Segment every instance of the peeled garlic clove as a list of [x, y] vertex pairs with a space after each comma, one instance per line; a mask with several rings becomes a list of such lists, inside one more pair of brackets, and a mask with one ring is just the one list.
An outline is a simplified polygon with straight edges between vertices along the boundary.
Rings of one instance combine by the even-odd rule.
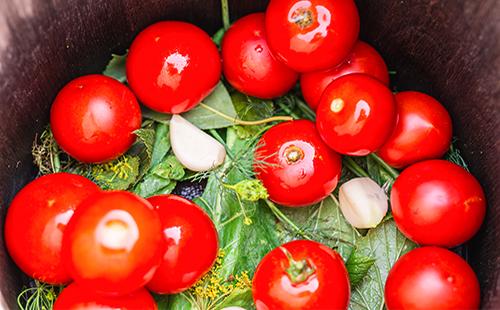
[[222, 164], [224, 161], [226, 154], [224, 146], [212, 137], [179, 115], [174, 115], [170, 121], [170, 139], [173, 152], [181, 164], [190, 170], [198, 172], [211, 170]]
[[339, 200], [341, 211], [348, 222], [353, 226], [357, 228], [372, 228], [377, 226], [382, 221], [388, 210], [388, 198], [385, 192], [378, 184], [368, 177], [361, 177], [359, 178], [355, 178], [343, 184], [339, 190]]

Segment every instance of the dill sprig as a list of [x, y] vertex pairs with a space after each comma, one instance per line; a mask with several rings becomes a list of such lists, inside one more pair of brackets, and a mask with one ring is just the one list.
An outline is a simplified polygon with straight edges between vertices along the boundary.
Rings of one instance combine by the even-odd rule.
[[36, 136], [32, 148], [33, 162], [38, 169], [40, 175], [42, 175], [64, 171], [70, 166], [74, 164], [74, 161], [65, 153], [61, 150], [56, 142], [49, 126], [40, 134]]
[[61, 292], [64, 286], [55, 286], [40, 282], [35, 280], [33, 287], [26, 288], [18, 295], [17, 300], [18, 305], [21, 310], [51, 310], [54, 304], [57, 297]]

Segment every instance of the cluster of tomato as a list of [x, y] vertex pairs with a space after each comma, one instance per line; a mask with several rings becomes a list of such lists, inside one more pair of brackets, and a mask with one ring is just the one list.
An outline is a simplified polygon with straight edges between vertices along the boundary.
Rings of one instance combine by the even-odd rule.
[[[467, 241], [477, 232], [485, 215], [485, 198], [480, 185], [467, 171], [449, 162], [438, 160], [449, 149], [452, 132], [451, 118], [438, 101], [422, 93], [407, 91], [394, 95], [388, 87], [389, 75], [384, 61], [374, 48], [358, 40], [359, 16], [353, 0], [271, 0], [265, 13], [251, 14], [235, 22], [225, 34], [221, 46], [222, 62], [217, 48], [208, 35], [194, 25], [171, 21], [154, 24], [139, 34], [132, 44], [127, 60], [127, 81], [131, 89], [115, 80], [99, 75], [90, 75], [73, 80], [61, 90], [52, 107], [51, 126], [55, 139], [64, 151], [81, 162], [100, 163], [115, 159], [129, 149], [135, 139], [133, 132], [141, 126], [141, 112], [136, 96], [143, 104], [159, 112], [178, 114], [192, 109], [213, 90], [223, 73], [228, 83], [244, 94], [261, 98], [274, 98], [290, 92], [299, 79], [304, 99], [317, 114], [316, 122], [301, 120], [278, 124], [264, 134], [256, 154], [255, 172], [269, 192], [270, 199], [282, 205], [294, 207], [311, 205], [324, 199], [336, 188], [341, 172], [341, 155], [362, 156], [375, 152], [387, 163], [396, 168], [406, 168], [396, 180], [391, 193], [392, 212], [399, 229], [409, 238], [425, 247], [412, 251], [399, 260], [390, 273], [386, 286], [386, 304], [389, 309], [467, 309], [479, 307], [479, 288], [474, 273], [462, 259], [448, 250], [429, 246], [452, 247]], [[18, 192], [9, 209], [5, 225], [6, 244], [13, 259], [24, 272], [40, 281], [57, 284], [73, 283], [63, 290], [54, 307], [62, 309], [89, 305], [151, 309], [157, 307], [146, 289], [162, 294], [178, 293], [190, 287], [210, 269], [217, 255], [217, 232], [209, 217], [194, 203], [173, 195], [154, 196], [146, 200], [126, 191], [103, 191], [84, 177], [65, 173], [42, 176]], [[269, 252], [257, 269], [253, 282], [253, 294], [257, 309], [347, 309], [350, 293], [349, 279], [342, 259], [334, 250], [313, 241], [294, 241]]]

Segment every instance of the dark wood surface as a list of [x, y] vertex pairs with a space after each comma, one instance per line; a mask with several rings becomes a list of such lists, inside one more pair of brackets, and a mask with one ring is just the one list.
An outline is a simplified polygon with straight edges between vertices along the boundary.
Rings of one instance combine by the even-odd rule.
[[[480, 278], [482, 289], [482, 309], [495, 309], [500, 308], [500, 236], [500, 190], [498, 186], [500, 145], [500, 74], [500, 5], [498, 0], [467, 1], [460, 0], [358, 0], [362, 21], [362, 37], [379, 49], [391, 68], [397, 71], [394, 81], [399, 90], [411, 89], [422, 90], [440, 99], [452, 114], [455, 132], [472, 171], [485, 187], [489, 203], [486, 221], [481, 232], [469, 245], [468, 258]], [[153, 22], [166, 19], [175, 19], [193, 22], [212, 33], [221, 26], [219, 0], [82, 0], [51, 1], [43, 0], [0, 0], [0, 228], [1, 232], [6, 208], [13, 196], [33, 175], [30, 150], [34, 136], [47, 124], [50, 105], [58, 90], [71, 79], [82, 74], [100, 72], [108, 60], [111, 53], [125, 50], [139, 31]], [[15, 309], [15, 298], [23, 281], [23, 276], [13, 265], [4, 249], [2, 237], [0, 241], [0, 308]], [[265, 9], [266, 1], [249, 1], [233, 0], [231, 4], [231, 15], [235, 17]]]

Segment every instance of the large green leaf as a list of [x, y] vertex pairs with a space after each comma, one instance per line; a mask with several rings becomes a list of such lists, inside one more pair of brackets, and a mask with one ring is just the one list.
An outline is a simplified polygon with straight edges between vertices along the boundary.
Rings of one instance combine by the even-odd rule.
[[127, 81], [126, 75], [126, 71], [125, 66], [126, 62], [127, 54], [123, 55], [112, 54], [112, 58], [103, 72], [103, 76], [104, 75], [114, 78], [119, 81], [123, 83]]
[[[335, 199], [331, 195], [321, 202], [312, 206], [301, 208], [293, 208], [281, 207], [282, 212], [309, 236], [313, 239], [329, 246], [337, 250], [346, 261], [349, 256], [354, 246], [361, 236], [358, 231], [349, 224], [345, 219]], [[281, 230], [280, 239], [282, 243], [290, 241], [299, 238], [286, 224], [278, 223], [277, 227]]]
[[353, 288], [351, 299], [350, 309], [354, 310], [363, 309], [384, 309], [384, 287], [387, 276], [394, 263], [404, 254], [417, 246], [399, 232], [395, 224], [393, 219], [388, 219], [375, 228], [370, 230], [356, 245], [356, 250], [359, 255], [375, 259], [374, 265], [368, 270], [368, 274], [363, 281]]
[[[186, 119], [201, 129], [215, 129], [228, 127], [234, 125], [234, 122], [218, 115], [201, 105], [197, 105], [199, 106], [181, 115]], [[219, 83], [212, 93], [201, 102], [206, 105], [232, 118], [237, 118], [237, 114], [234, 107], [230, 96], [226, 88], [223, 83]], [[143, 108], [143, 116], [150, 119], [167, 124], [171, 118], [171, 114], [165, 114], [150, 110], [151, 109]]]

